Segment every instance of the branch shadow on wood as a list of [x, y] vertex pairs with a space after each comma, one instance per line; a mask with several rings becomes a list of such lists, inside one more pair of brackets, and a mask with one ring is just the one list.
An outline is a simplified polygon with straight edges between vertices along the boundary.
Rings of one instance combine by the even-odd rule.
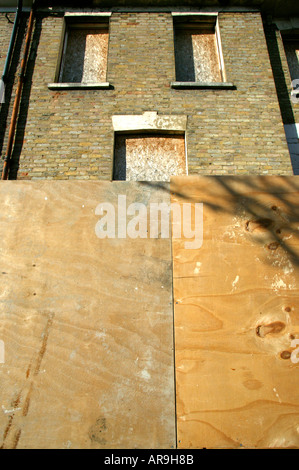
[[[171, 179], [170, 192], [173, 198], [182, 202], [203, 203], [203, 208], [207, 207], [217, 214], [224, 213], [231, 214], [232, 220], [239, 212], [247, 213], [240, 230], [253, 235], [255, 242], [261, 244], [265, 243], [264, 237], [258, 237], [258, 227], [267, 232], [271, 241], [267, 246], [269, 250], [283, 249], [292, 264], [299, 266], [299, 250], [296, 250], [296, 245], [299, 245], [299, 177], [295, 176], [288, 177], [280, 176], [206, 176], [200, 178], [192, 177], [175, 177]], [[148, 185], [164, 191], [169, 191], [169, 186], [161, 182], [142, 182], [141, 184]], [[215, 183], [220, 198], [215, 198]]]

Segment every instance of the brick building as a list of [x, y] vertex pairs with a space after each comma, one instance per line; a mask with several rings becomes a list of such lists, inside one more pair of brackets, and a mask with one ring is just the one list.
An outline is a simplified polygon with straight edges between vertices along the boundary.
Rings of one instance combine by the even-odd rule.
[[[205, 1], [199, 2], [135, 1], [130, 8], [119, 1], [94, 1], [85, 2], [36, 1], [33, 6], [32, 29], [27, 35], [32, 1], [23, 2], [17, 26], [17, 32], [6, 77], [5, 102], [1, 106], [0, 127], [0, 145], [2, 157], [7, 159], [7, 178], [12, 179], [166, 180], [172, 175], [194, 174], [203, 175], [290, 175], [299, 173], [298, 142], [299, 103], [293, 90], [298, 70], [299, 6], [293, 1], [285, 2], [283, 9], [279, 2], [245, 1]], [[16, 2], [2, 1], [0, 15], [1, 66], [3, 70], [16, 15]], [[10, 127], [23, 62], [24, 76], [13, 134]]]

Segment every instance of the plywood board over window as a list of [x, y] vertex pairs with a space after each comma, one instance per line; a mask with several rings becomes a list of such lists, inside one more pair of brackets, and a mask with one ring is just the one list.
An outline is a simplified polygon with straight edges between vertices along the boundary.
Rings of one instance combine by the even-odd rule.
[[108, 33], [107, 29], [99, 29], [82, 27], [78, 28], [72, 27], [68, 31], [64, 56], [61, 73], [61, 82], [80, 83], [90, 83], [105, 82], [106, 78], [108, 39]]
[[185, 139], [184, 135], [152, 134], [116, 134], [115, 145], [114, 170], [114, 180], [121, 180], [152, 181], [168, 181], [172, 175], [186, 175]]
[[66, 15], [61, 47], [59, 67], [56, 73], [55, 82], [62, 84], [96, 84], [105, 83], [106, 79], [108, 50], [109, 30], [109, 17], [105, 18], [100, 17], [72, 16]]
[[217, 47], [215, 33], [211, 30], [206, 30], [198, 28], [194, 29], [186, 28], [181, 28], [176, 31], [175, 49], [176, 53], [176, 78], [178, 81], [205, 82], [221, 82], [222, 80], [219, 64]]
[[175, 63], [176, 71], [176, 81], [182, 82], [219, 83], [225, 81], [223, 61], [221, 48], [219, 27], [216, 15], [182, 15], [174, 16]]

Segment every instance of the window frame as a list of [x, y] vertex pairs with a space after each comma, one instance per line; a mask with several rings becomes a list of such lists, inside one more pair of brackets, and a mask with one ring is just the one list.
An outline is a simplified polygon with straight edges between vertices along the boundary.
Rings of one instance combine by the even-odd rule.
[[214, 12], [210, 13], [206, 12], [188, 13], [172, 12], [173, 24], [173, 43], [175, 49], [175, 39], [176, 29], [178, 29], [180, 24], [187, 29], [200, 28], [201, 23], [206, 25], [209, 24], [214, 31], [217, 49], [218, 57], [219, 70], [222, 81], [220, 82], [183, 81], [175, 81], [171, 82], [171, 88], [199, 88], [206, 89], [204, 88], [229, 89], [236, 89], [235, 85], [227, 80], [224, 61], [218, 17], [218, 13]]
[[188, 176], [188, 156], [187, 133], [187, 115], [161, 115], [154, 111], [146, 111], [139, 115], [112, 115], [113, 139], [113, 152], [110, 179], [112, 181], [119, 181], [114, 179], [115, 153], [115, 149], [116, 139], [119, 134], [134, 135], [146, 134], [165, 135], [173, 136], [178, 135], [184, 136], [185, 154], [185, 160], [186, 176]]
[[[65, 82], [61, 81], [63, 70], [64, 61], [65, 61], [68, 36], [70, 29], [84, 29], [91, 27], [94, 29], [107, 30], [108, 34], [108, 44], [107, 60], [108, 62], [110, 27], [110, 22], [111, 12], [98, 13], [88, 12], [82, 12], [78, 13], [74, 12], [66, 12], [64, 18], [59, 51], [55, 73], [53, 82], [48, 84], [48, 88], [53, 90], [60, 89], [107, 89], [111, 88], [110, 82], [106, 81], [85, 83], [81, 82]], [[107, 73], [107, 66], [106, 73]], [[107, 74], [106, 79], [107, 81]]]

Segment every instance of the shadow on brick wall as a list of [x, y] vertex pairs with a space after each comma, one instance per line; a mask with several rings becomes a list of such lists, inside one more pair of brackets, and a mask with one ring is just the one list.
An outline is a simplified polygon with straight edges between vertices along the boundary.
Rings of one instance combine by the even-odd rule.
[[[11, 116], [14, 101], [15, 95], [14, 97], [16, 82], [18, 78], [17, 73], [19, 68], [24, 38], [26, 30], [26, 20], [23, 20], [20, 25], [17, 36], [9, 70], [7, 81], [5, 88], [5, 102], [1, 105], [0, 120], [0, 154], [4, 156], [6, 149], [6, 143], [7, 137]], [[1, 159], [1, 170], [2, 172], [3, 161]]]
[[35, 18], [35, 25], [29, 53], [21, 101], [20, 105], [20, 109], [15, 136], [15, 141], [10, 164], [10, 168], [9, 179], [12, 180], [17, 179], [20, 157], [23, 147], [26, 124], [28, 115], [28, 111], [32, 86], [32, 80], [35, 67], [36, 57], [42, 29], [42, 23], [43, 17], [40, 15]]
[[[285, 125], [294, 125], [296, 121], [290, 97], [290, 90], [287, 84], [282, 62], [276, 34], [277, 34], [277, 27], [273, 24], [269, 25], [264, 21], [264, 28], [270, 61], [274, 78], [275, 85], [283, 123]], [[299, 175], [298, 164], [298, 159], [294, 154], [290, 152], [290, 156], [294, 174]]]

